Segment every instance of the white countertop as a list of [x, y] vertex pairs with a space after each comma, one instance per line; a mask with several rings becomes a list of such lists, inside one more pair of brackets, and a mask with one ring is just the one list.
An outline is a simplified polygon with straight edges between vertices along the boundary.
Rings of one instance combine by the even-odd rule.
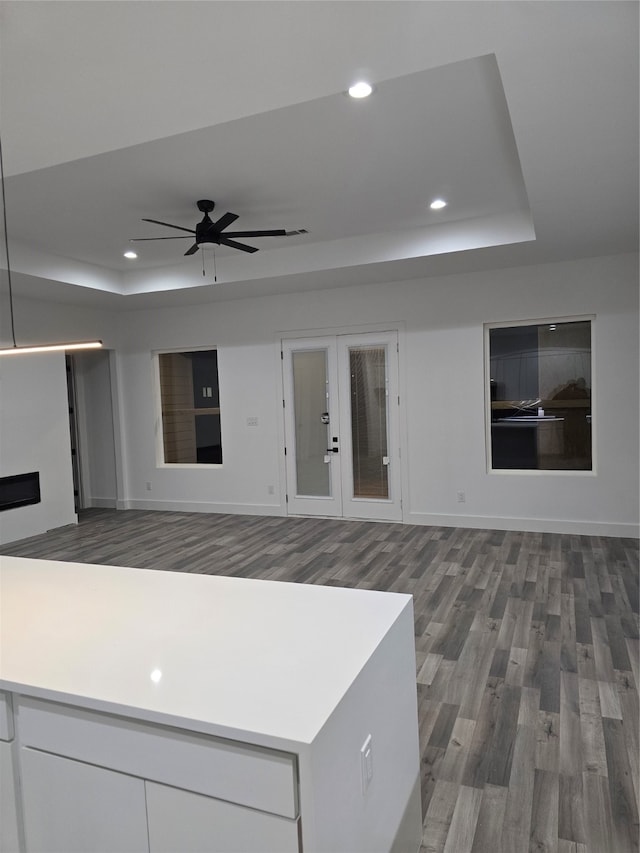
[[305, 744], [313, 739], [394, 622], [411, 603], [410, 595], [300, 584], [72, 563], [0, 556], [0, 688], [224, 736], [272, 744], [277, 740]]

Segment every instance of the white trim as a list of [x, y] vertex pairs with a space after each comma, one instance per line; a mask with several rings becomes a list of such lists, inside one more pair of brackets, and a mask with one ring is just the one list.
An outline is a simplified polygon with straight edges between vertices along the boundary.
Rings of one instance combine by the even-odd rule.
[[[293, 357], [296, 352], [323, 352], [325, 356], [326, 402], [324, 408], [332, 414], [332, 429], [336, 429], [335, 423], [339, 425], [338, 380], [338, 368], [335, 336], [327, 336], [298, 339], [282, 340], [283, 355], [282, 367], [286, 404], [283, 408], [285, 421], [284, 432], [287, 451], [286, 460], [286, 488], [288, 496], [287, 510], [289, 514], [302, 514], [311, 516], [317, 511], [324, 516], [342, 517], [343, 510], [341, 481], [342, 453], [333, 458], [326, 469], [329, 479], [329, 495], [307, 496], [297, 494], [297, 453]], [[326, 443], [325, 448], [329, 442], [329, 428], [327, 428]]]
[[108, 361], [111, 398], [111, 404], [114, 450], [114, 464], [116, 487], [116, 504], [123, 499], [126, 493], [129, 473], [129, 467], [126, 455], [127, 451], [125, 417], [124, 392], [120, 379], [122, 374], [121, 366], [122, 362], [122, 355], [118, 353], [116, 349], [109, 349]]
[[[218, 388], [219, 410], [221, 410], [220, 401], [221, 392], [220, 383], [220, 366], [218, 355], [220, 348], [214, 344], [205, 346], [185, 347], [155, 349], [150, 351], [152, 368], [152, 383], [154, 399], [154, 430], [155, 452], [155, 469], [219, 469], [223, 468], [223, 463], [166, 463], [164, 456], [165, 452], [164, 443], [162, 411], [162, 397], [160, 379], [159, 356], [163, 354], [180, 353], [205, 352], [216, 351], [216, 367]], [[222, 449], [222, 416], [220, 413], [220, 427], [221, 447]]]
[[407, 391], [404, 354], [407, 348], [406, 333], [406, 323], [403, 319], [380, 323], [353, 324], [346, 326], [332, 326], [320, 328], [287, 330], [276, 331], [273, 335], [274, 357], [277, 363], [276, 401], [280, 445], [278, 466], [280, 493], [282, 497], [282, 514], [296, 516], [289, 511], [285, 497], [287, 490], [287, 470], [284, 450], [287, 440], [285, 425], [285, 411], [282, 404], [285, 398], [285, 373], [282, 355], [285, 341], [318, 337], [335, 337], [345, 335], [387, 332], [397, 333], [398, 394], [403, 404], [398, 406], [398, 451], [400, 467], [400, 504], [404, 519], [403, 489], [407, 489], [409, 481], [408, 452], [408, 437], [409, 433], [406, 409]]
[[[404, 522], [379, 521], [367, 519], [370, 523], [396, 524], [474, 529], [563, 534], [636, 539], [640, 537], [640, 524], [605, 521], [558, 519], [536, 519], [516, 517], [499, 517], [410, 512]], [[117, 510], [139, 510], [220, 514], [254, 515], [258, 516], [324, 518], [328, 520], [363, 521], [363, 519], [347, 517], [338, 520], [333, 516], [303, 516], [294, 514], [288, 515], [286, 507], [275, 504], [236, 504], [197, 502], [138, 500], [117, 501]], [[93, 506], [106, 506], [107, 502], [94, 499]]]
[[116, 498], [100, 498], [92, 497], [87, 500], [84, 508], [97, 508], [118, 509], [123, 508], [118, 506], [118, 502]]
[[162, 401], [159, 370], [159, 351], [152, 350], [150, 354], [151, 360], [151, 379], [153, 392], [154, 408], [154, 426], [155, 466], [157, 467], [164, 463], [164, 444], [162, 426]]
[[542, 318], [522, 318], [518, 320], [500, 321], [493, 322], [489, 321], [483, 323], [483, 328], [506, 328], [520, 326], [541, 325], [574, 322], [579, 322], [594, 321], [596, 317], [594, 313], [577, 315], [546, 317]]
[[[78, 430], [78, 450], [81, 485], [80, 508], [103, 507], [114, 508], [117, 504], [117, 498], [124, 494], [124, 481], [122, 423], [121, 413], [122, 405], [118, 381], [118, 356], [116, 350], [109, 348], [103, 348], [92, 356], [102, 356], [106, 361], [109, 383], [109, 407], [111, 414], [111, 427], [113, 435], [113, 458], [112, 456], [115, 496], [111, 498], [93, 498], [91, 482], [91, 455], [88, 449], [93, 446], [87, 421], [87, 412], [88, 408], [87, 397], [86, 362], [82, 360], [83, 353], [73, 358], [76, 399], [76, 422]], [[101, 458], [105, 459], [104, 454], [100, 453]]]
[[521, 518], [517, 517], [492, 517], [410, 512], [406, 521], [410, 524], [430, 526], [455, 527], [459, 528], [549, 533], [626, 538], [638, 538], [640, 534], [640, 524], [582, 520]]
[[278, 342], [291, 339], [349, 335], [355, 335], [371, 333], [388, 332], [396, 332], [399, 334], [405, 331], [406, 323], [403, 321], [391, 321], [382, 323], [371, 323], [359, 325], [337, 326], [309, 329], [301, 329], [293, 331], [284, 331], [275, 333], [275, 337]]
[[[401, 521], [403, 511], [402, 490], [405, 473], [402, 449], [404, 421], [400, 417], [400, 396], [404, 393], [400, 385], [400, 340], [405, 328], [389, 328], [390, 324], [382, 323], [373, 331], [364, 331], [365, 327], [344, 327], [331, 333], [320, 334], [318, 330], [302, 337], [285, 334], [280, 338], [281, 377], [284, 407], [282, 433], [290, 467], [285, 464], [285, 479], [288, 497], [287, 509], [289, 515], [313, 515], [317, 513], [323, 517], [353, 517], [392, 521]], [[342, 379], [349, 375], [345, 356], [349, 343], [384, 345], [386, 353], [387, 394], [387, 428], [389, 432], [389, 457], [392, 461], [389, 473], [390, 498], [386, 500], [374, 499], [351, 499], [352, 489], [349, 479], [351, 475], [351, 446], [342, 440], [340, 455], [330, 463], [333, 485], [331, 495], [314, 497], [297, 496], [295, 486], [295, 434], [293, 406], [293, 383], [290, 356], [293, 351], [325, 349], [327, 354], [327, 371], [330, 398], [327, 406], [339, 413], [338, 422], [346, 426], [350, 421], [349, 406]], [[382, 510], [385, 505], [388, 509], [387, 514]]]
[[75, 391], [76, 424], [78, 435], [78, 446], [77, 451], [78, 455], [80, 487], [79, 502], [79, 507], [84, 508], [92, 505], [90, 495], [91, 491], [90, 466], [90, 460], [88, 451], [90, 439], [86, 416], [87, 408], [84, 370], [75, 371], [74, 383]]
[[255, 503], [239, 504], [216, 502], [129, 499], [118, 503], [117, 509], [153, 510], [175, 512], [196, 512], [214, 514], [231, 514], [269, 516], [286, 516], [286, 508], [276, 504], [267, 504]]
[[[550, 474], [563, 476], [580, 475], [597, 476], [597, 417], [593, 417], [596, 407], [596, 360], [595, 356], [596, 314], [579, 315], [534, 319], [523, 319], [511, 321], [483, 322], [484, 403], [485, 437], [485, 470], [488, 475], [502, 475], [506, 474], [531, 475]], [[591, 340], [590, 354], [591, 368], [591, 456], [592, 468], [585, 471], [573, 469], [509, 469], [493, 468], [491, 450], [491, 410], [490, 387], [490, 357], [489, 334], [491, 329], [516, 327], [536, 326], [556, 323], [583, 322], [590, 322]]]
[[198, 470], [217, 469], [221, 469], [224, 467], [224, 463], [170, 463], [162, 462], [160, 463], [156, 463], [156, 469], [159, 470], [167, 469], [171, 470], [182, 469]]
[[597, 471], [590, 469], [586, 470], [560, 469], [490, 469], [486, 472], [488, 476], [525, 476], [529, 477], [556, 476], [574, 476], [584, 478], [597, 478]]

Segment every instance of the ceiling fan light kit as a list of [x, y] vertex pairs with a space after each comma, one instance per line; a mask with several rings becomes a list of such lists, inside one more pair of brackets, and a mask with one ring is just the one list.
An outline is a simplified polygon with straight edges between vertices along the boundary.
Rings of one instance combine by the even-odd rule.
[[[292, 233], [306, 233], [303, 229], [293, 232], [288, 232], [284, 229], [253, 230], [239, 231], [226, 231], [228, 227], [240, 217], [236, 214], [227, 212], [214, 222], [209, 215], [216, 205], [212, 200], [202, 199], [196, 203], [199, 210], [204, 214], [202, 220], [197, 224], [195, 230], [153, 219], [145, 218], [141, 220], [186, 232], [196, 240], [184, 254], [188, 256], [194, 254], [198, 249], [219, 246], [225, 246], [248, 253], [257, 253], [258, 248], [239, 242], [235, 238], [276, 237], [286, 236]], [[186, 239], [186, 235], [182, 236], [139, 238], [131, 238], [130, 242], [135, 242], [174, 239]]]

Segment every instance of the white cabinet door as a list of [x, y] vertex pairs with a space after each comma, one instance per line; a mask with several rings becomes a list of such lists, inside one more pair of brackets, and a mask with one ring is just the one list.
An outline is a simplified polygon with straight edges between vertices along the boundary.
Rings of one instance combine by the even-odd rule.
[[150, 852], [155, 853], [241, 853], [295, 853], [299, 850], [298, 841], [298, 821], [270, 814], [201, 795], [146, 781]]
[[12, 743], [0, 741], [0, 853], [16, 853], [19, 849], [18, 833], [17, 810], [12, 759]]
[[23, 747], [21, 751], [22, 780], [27, 853], [146, 853], [148, 849], [144, 784], [143, 780], [73, 760]]

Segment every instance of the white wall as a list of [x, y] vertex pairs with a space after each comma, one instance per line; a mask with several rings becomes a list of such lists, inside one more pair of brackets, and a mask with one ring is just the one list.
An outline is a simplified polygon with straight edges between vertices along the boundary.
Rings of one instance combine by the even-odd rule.
[[[403, 519], [410, 523], [638, 536], [638, 256], [624, 255], [393, 283], [353, 287], [172, 308], [123, 312], [119, 319], [65, 306], [31, 306], [37, 320], [34, 333], [50, 339], [73, 333], [84, 338], [97, 335], [115, 349], [111, 376], [117, 387], [114, 414], [120, 428], [114, 437], [119, 507], [276, 514], [286, 514], [284, 473], [280, 335], [380, 325], [400, 330], [401, 395], [403, 402]], [[485, 448], [483, 323], [568, 317], [595, 314], [594, 337], [595, 366], [593, 410], [596, 469], [594, 473], [518, 472], [487, 473]], [[156, 460], [157, 418], [152, 354], [154, 350], [207, 346], [219, 348], [223, 467], [186, 469], [159, 467]], [[28, 455], [27, 444], [17, 429], [3, 452], [7, 459]], [[12, 388], [5, 399], [29, 399], [23, 384]], [[258, 427], [246, 427], [247, 417], [258, 417]], [[465, 491], [466, 503], [456, 503], [456, 491]]]
[[[638, 534], [638, 330], [637, 256], [626, 255], [402, 282], [172, 308], [131, 312], [122, 316], [118, 374], [122, 395], [122, 422], [127, 474], [124, 505], [134, 507], [284, 514], [284, 473], [279, 334], [384, 324], [401, 329], [401, 388], [405, 418], [403, 520], [414, 523], [628, 535]], [[594, 415], [595, 473], [487, 473], [485, 449], [483, 323], [553, 318], [596, 314], [593, 343], [595, 352]], [[156, 467], [155, 435], [159, 426], [155, 408], [151, 350], [201, 346], [219, 347], [224, 466], [219, 469], [181, 470]], [[259, 417], [259, 427], [246, 428], [247, 416]], [[456, 491], [465, 491], [466, 503], [456, 503]], [[275, 496], [268, 496], [268, 486], [275, 485]]]
[[[0, 542], [8, 542], [34, 535], [77, 521], [74, 504], [65, 359], [64, 354], [57, 353], [6, 357], [0, 361], [0, 474], [5, 475], [40, 470], [42, 503], [0, 512]], [[14, 302], [17, 338], [20, 345], [70, 340], [103, 339], [107, 345], [114, 344], [115, 316], [111, 311], [93, 309], [65, 303], [48, 303], [36, 300], [16, 298]], [[0, 324], [1, 336], [5, 346], [10, 345], [8, 318], [5, 311]]]
[[[137, 341], [128, 340], [118, 357], [118, 381], [122, 397], [122, 440], [126, 455], [124, 507], [278, 514], [282, 511], [278, 497], [279, 467], [281, 448], [277, 387], [279, 356], [272, 343], [235, 345], [230, 337], [231, 330], [211, 329], [210, 313], [215, 314], [214, 306], [195, 306], [183, 322], [174, 323], [171, 312], [154, 312], [150, 319], [155, 328], [147, 327], [147, 318], [136, 315], [124, 319], [132, 333], [137, 320], [142, 322]], [[160, 437], [160, 417], [156, 409], [154, 366], [151, 353], [155, 349], [198, 346], [217, 345], [220, 388], [223, 465], [218, 468], [187, 468], [158, 466], [157, 443]], [[258, 417], [258, 427], [246, 427], [247, 417]], [[274, 485], [275, 497], [268, 494], [268, 485]]]
[[[104, 308], [89, 307], [72, 303], [75, 298], [83, 299], [82, 288], [76, 288], [79, 294], [75, 294], [73, 286], [69, 286], [63, 294], [54, 286], [54, 291], [60, 301], [44, 301], [30, 298], [14, 297], [16, 338], [19, 345], [51, 343], [66, 341], [81, 341], [101, 339], [107, 347], [115, 345], [115, 312]], [[11, 346], [10, 316], [7, 307], [7, 303], [4, 297], [0, 303], [0, 339], [6, 347]]]
[[[638, 535], [638, 273], [635, 259], [628, 256], [506, 270], [442, 280], [430, 297], [430, 317], [422, 329], [414, 327], [408, 339], [408, 356], [413, 365], [413, 384], [419, 382], [415, 365], [422, 360], [425, 393], [408, 395], [412, 471], [420, 453], [416, 425], [424, 423], [422, 460], [411, 482], [409, 521], [518, 529]], [[483, 323], [595, 314], [594, 332], [595, 372], [593, 383], [595, 473], [486, 473], [483, 413]], [[466, 491], [465, 507], [455, 504], [455, 489]], [[434, 409], [445, 416], [433, 417]]]
[[0, 513], [0, 544], [39, 534], [50, 529], [77, 522], [74, 503], [65, 359], [64, 353], [11, 356], [3, 359], [0, 365], [0, 477], [37, 471], [40, 475], [41, 503], [6, 510]]

